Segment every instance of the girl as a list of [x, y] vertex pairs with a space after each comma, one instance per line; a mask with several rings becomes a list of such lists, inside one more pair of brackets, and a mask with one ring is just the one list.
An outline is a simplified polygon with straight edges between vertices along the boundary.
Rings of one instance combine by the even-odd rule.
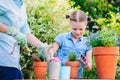
[[[62, 33], [58, 35], [55, 39], [55, 43], [53, 44], [53, 48], [51, 49], [53, 56], [56, 52], [59, 54], [57, 54], [60, 59], [61, 59], [62, 65], [63, 67], [65, 64], [65, 63], [68, 59], [68, 55], [71, 50], [76, 52], [77, 59], [78, 57], [79, 59], [81, 54], [85, 56], [86, 56], [87, 64], [85, 68], [86, 68], [86, 70], [90, 71], [92, 66], [92, 60], [91, 62], [92, 49], [90, 45], [88, 43], [87, 39], [84, 37], [83, 36], [84, 33], [87, 25], [87, 22], [88, 18], [86, 14], [84, 14], [86, 13], [80, 10], [76, 10], [72, 12], [71, 15], [67, 15], [66, 18], [69, 18], [70, 22], [69, 24], [70, 26], [70, 32], [68, 33]], [[82, 78], [82, 73], [83, 67], [80, 65], [78, 73], [78, 78]]]

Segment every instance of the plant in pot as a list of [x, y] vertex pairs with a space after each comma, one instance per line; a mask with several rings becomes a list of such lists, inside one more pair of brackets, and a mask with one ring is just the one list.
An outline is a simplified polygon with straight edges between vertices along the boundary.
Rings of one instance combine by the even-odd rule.
[[34, 70], [34, 74], [35, 72], [36, 79], [45, 79], [46, 78], [47, 68], [47, 64], [45, 55], [41, 54], [38, 55], [36, 54], [37, 55], [33, 54], [32, 55], [33, 58], [37, 58], [37, 56], [40, 60], [33, 62]]
[[70, 77], [72, 79], [76, 79], [78, 75], [78, 69], [80, 65], [80, 62], [77, 61], [76, 54], [74, 51], [70, 51], [68, 55], [68, 61], [64, 64], [67, 66], [71, 66], [71, 70]]
[[116, 32], [112, 29], [108, 28], [105, 28], [91, 35], [90, 36], [90, 43], [94, 48], [93, 47], [93, 52], [95, 59], [96, 66], [98, 78], [103, 79], [113, 79], [115, 78], [117, 63], [119, 53], [119, 49], [116, 45], [117, 41], [117, 36]]

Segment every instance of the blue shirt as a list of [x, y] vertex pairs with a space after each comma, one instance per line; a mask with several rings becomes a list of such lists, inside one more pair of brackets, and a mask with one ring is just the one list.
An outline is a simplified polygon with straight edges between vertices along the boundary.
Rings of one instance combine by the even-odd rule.
[[[70, 51], [75, 51], [77, 58], [81, 57], [80, 56], [80, 52], [81, 53], [84, 55], [86, 55], [86, 52], [90, 50], [92, 48], [88, 43], [88, 41], [86, 37], [81, 36], [77, 42], [75, 44], [74, 41], [72, 39], [72, 33], [71, 32], [69, 33], [64, 33], [60, 34], [55, 38], [55, 42], [57, 42], [58, 43], [60, 47], [58, 51], [58, 56], [61, 60], [62, 64], [62, 66], [64, 66], [66, 61], [68, 61], [68, 55]], [[80, 65], [79, 70], [78, 78], [81, 78], [82, 76], [82, 68]]]
[[[23, 2], [21, 1], [23, 0], [0, 0], [0, 22], [10, 27], [14, 27], [20, 31], [21, 33], [26, 34], [30, 33], [30, 30], [27, 22], [27, 18], [25, 6]], [[9, 54], [13, 51], [14, 46], [16, 42], [16, 41], [12, 36], [8, 36], [7, 34], [0, 32], [0, 66], [13, 67], [20, 69], [19, 60], [20, 56], [19, 52], [20, 54], [20, 49], [19, 45], [16, 45], [14, 50], [13, 54]]]

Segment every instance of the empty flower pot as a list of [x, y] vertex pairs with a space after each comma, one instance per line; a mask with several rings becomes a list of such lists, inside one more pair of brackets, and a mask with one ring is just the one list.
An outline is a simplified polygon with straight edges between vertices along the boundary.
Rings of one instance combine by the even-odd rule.
[[119, 53], [119, 48], [117, 47], [95, 47], [93, 50], [94, 55], [95, 59], [96, 66], [98, 78], [101, 79], [115, 79], [116, 70], [117, 66], [117, 62]]

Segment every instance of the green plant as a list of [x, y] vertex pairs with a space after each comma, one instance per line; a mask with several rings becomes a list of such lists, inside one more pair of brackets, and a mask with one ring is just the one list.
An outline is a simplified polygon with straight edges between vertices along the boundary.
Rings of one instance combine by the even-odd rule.
[[119, 36], [120, 36], [120, 26], [119, 28], [120, 22], [120, 17], [119, 13], [117, 13], [109, 11], [110, 12], [105, 15], [108, 17], [104, 18], [95, 19], [95, 21], [99, 27], [101, 29], [106, 28], [110, 28], [114, 29]]
[[58, 0], [31, 0], [33, 1], [29, 0], [25, 0], [26, 2], [27, 12], [28, 18], [28, 22], [33, 34], [43, 42], [51, 43], [54, 42], [54, 39], [59, 33], [69, 31], [68, 23], [69, 19], [68, 21], [65, 17], [65, 15], [71, 13], [72, 10], [73, 12], [73, 10], [69, 4], [70, 3], [66, 0], [60, 0], [62, 1]]
[[46, 62], [46, 58], [45, 55], [41, 54], [40, 53], [39, 59], [40, 57], [41, 61]]
[[86, 79], [97, 79], [97, 73], [95, 63], [95, 59], [93, 55], [92, 56], [92, 70], [88, 72], [84, 67], [83, 72], [83, 78]]
[[117, 68], [116, 75], [115, 79], [120, 79], [120, 58], [118, 58]]
[[107, 18], [106, 14], [110, 11], [116, 12], [115, 13], [115, 15], [118, 11], [119, 13], [119, 10], [120, 0], [69, 0], [69, 2], [74, 2], [74, 4], [72, 6], [76, 8], [77, 7], [79, 6], [80, 9], [86, 11], [84, 12], [88, 12], [89, 15], [93, 17], [91, 18], [95, 18], [106, 17]]
[[71, 61], [76, 61], [76, 55], [74, 51], [70, 51], [68, 55], [68, 60]]
[[105, 46], [109, 47], [112, 46], [116, 46], [117, 40], [117, 35], [115, 31], [115, 30], [109, 28], [105, 28], [99, 31], [94, 34], [90, 35], [90, 44], [94, 47], [101, 46]]

